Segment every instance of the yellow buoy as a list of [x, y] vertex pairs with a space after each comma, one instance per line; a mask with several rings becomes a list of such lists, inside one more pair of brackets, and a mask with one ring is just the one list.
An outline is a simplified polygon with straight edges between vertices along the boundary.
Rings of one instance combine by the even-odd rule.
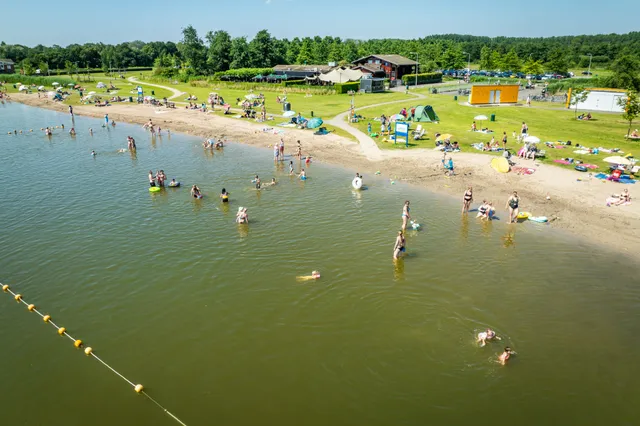
[[16, 294], [14, 297], [17, 302], [20, 302], [22, 298], [23, 297], [19, 294]]
[[49, 315], [45, 315], [43, 318], [43, 320], [45, 323], [48, 322], [51, 318], [51, 316]]
[[62, 335], [66, 332], [66, 328], [64, 327], [60, 327], [58, 330], [58, 334], [61, 335]]
[[2, 286], [2, 290], [5, 292], [8, 292], [9, 288], [10, 288], [8, 284], [7, 286], [6, 284]]
[[79, 339], [78, 339], [74, 341], [74, 345], [77, 349], [78, 348], [82, 347], [83, 344], [81, 340]]
[[134, 388], [134, 390], [137, 392], [135, 393], [140, 393], [142, 392], [144, 388], [141, 384], [137, 384]]
[[28, 304], [28, 309], [29, 311], [33, 311], [35, 309], [35, 305], [34, 304], [30, 304], [29, 306]]
[[92, 348], [90, 347], [86, 347], [84, 351], [87, 356], [91, 355], [92, 353]]

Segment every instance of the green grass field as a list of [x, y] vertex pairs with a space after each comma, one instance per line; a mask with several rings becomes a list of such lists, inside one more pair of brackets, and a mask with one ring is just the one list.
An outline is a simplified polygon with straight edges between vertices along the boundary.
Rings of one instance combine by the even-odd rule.
[[[451, 95], [428, 95], [426, 99], [399, 104], [365, 109], [358, 112], [367, 118], [354, 125], [366, 134], [368, 122], [372, 123], [372, 130], [378, 133], [380, 125], [379, 121], [373, 121], [373, 117], [378, 117], [383, 113], [387, 116], [399, 113], [403, 106], [408, 108], [419, 104], [432, 105], [440, 119], [440, 123], [423, 123], [423, 127], [428, 131], [427, 135], [420, 141], [411, 140], [409, 149], [416, 147], [430, 149], [435, 148], [434, 133], [449, 133], [453, 135], [452, 141], [458, 141], [464, 152], [482, 153], [470, 145], [480, 142], [486, 143], [491, 139], [491, 135], [469, 131], [475, 116], [496, 114], [496, 122], [477, 122], [478, 128], [487, 127], [494, 131], [495, 139], [500, 141], [505, 130], [508, 137], [508, 147], [517, 152], [520, 147], [512, 136], [513, 132], [519, 133], [523, 121], [529, 125], [529, 133], [539, 137], [542, 142], [539, 147], [546, 150], [547, 155], [543, 162], [552, 163], [554, 159], [565, 158], [572, 158], [600, 166], [599, 170], [607, 171], [607, 164], [601, 160], [608, 156], [617, 154], [580, 155], [573, 152], [576, 144], [587, 147], [619, 148], [625, 152], [640, 156], [640, 143], [626, 141], [623, 136], [627, 134], [628, 124], [622, 120], [620, 114], [602, 113], [593, 113], [594, 119], [589, 121], [575, 120], [573, 110], [559, 109], [558, 105], [551, 106], [547, 103], [534, 103], [532, 107], [472, 107], [458, 104]], [[562, 149], [545, 148], [543, 142], [567, 141], [572, 140], [572, 146]], [[380, 137], [375, 140], [381, 149], [407, 149], [404, 144], [384, 143]], [[500, 153], [487, 153], [491, 155], [500, 155]], [[415, 128], [417, 122], [410, 127]]]

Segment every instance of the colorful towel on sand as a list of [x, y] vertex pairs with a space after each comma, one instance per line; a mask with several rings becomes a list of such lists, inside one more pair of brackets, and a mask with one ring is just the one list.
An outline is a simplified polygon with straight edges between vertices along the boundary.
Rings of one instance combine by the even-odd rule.
[[563, 165], [567, 165], [571, 164], [570, 162], [566, 160], [557, 159], [553, 161], [556, 163], [563, 164]]
[[520, 175], [524, 174], [525, 175], [530, 175], [534, 173], [535, 173], [536, 170], [532, 168], [520, 167], [513, 167], [512, 166], [511, 171], [516, 173], [516, 174]]
[[592, 164], [583, 164], [581, 165], [589, 169], [595, 169], [599, 168], [599, 166]]
[[594, 176], [594, 177], [598, 179], [605, 180], [610, 176], [608, 175], [603, 173], [599, 173]]

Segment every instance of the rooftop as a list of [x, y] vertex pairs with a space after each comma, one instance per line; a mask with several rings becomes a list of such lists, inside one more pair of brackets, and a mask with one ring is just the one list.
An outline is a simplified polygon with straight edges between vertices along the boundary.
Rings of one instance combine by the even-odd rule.
[[315, 72], [313, 71], [321, 72], [325, 72], [329, 71], [335, 67], [327, 65], [277, 65], [274, 67], [274, 71], [302, 71]]
[[356, 60], [352, 63], [358, 63], [363, 61], [371, 57], [375, 57], [376, 58], [395, 65], [410, 65], [412, 66], [417, 64], [417, 62], [407, 58], [400, 55], [390, 54], [392, 55], [369, 55]]
[[0, 62], [4, 63], [5, 64], [14, 64], [13, 60], [0, 58]]

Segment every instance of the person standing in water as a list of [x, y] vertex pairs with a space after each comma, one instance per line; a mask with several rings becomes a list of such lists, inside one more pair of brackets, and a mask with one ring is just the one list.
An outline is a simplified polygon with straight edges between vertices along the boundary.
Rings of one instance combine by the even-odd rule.
[[508, 208], [509, 214], [509, 218], [508, 223], [512, 223], [517, 221], [517, 217], [519, 212], [519, 198], [516, 191], [514, 191], [507, 201], [506, 207]]
[[69, 112], [72, 117], [74, 116], [73, 109], [72, 105], [69, 105]]
[[261, 183], [260, 179], [258, 175], [256, 175], [254, 181], [253, 181], [255, 184], [256, 190], [260, 190], [261, 188]]
[[301, 180], [305, 180], [307, 179], [306, 172], [304, 168], [302, 168], [300, 174], [300, 176], [299, 174]]
[[302, 155], [302, 151], [301, 142], [299, 139], [297, 142], [297, 154], [298, 159], [301, 159]]
[[156, 185], [155, 178], [152, 170], [150, 170], [148, 176], [150, 187], [155, 187]]
[[402, 232], [406, 232], [407, 221], [411, 220], [410, 211], [410, 203], [407, 199], [404, 204], [403, 208], [402, 217], [403, 222], [402, 225]]
[[105, 125], [108, 125], [109, 123], [109, 119], [108, 114], [105, 114], [104, 118], [105, 122]]
[[228, 203], [229, 201], [229, 196], [230, 194], [225, 190], [227, 189], [223, 188], [222, 189], [220, 196], [221, 199], [223, 203]]
[[406, 251], [405, 246], [406, 242], [403, 230], [399, 231], [394, 245], [393, 255], [393, 259], [395, 260], [399, 259], [402, 254]]
[[473, 200], [473, 193], [472, 188], [470, 185], [467, 190], [465, 192], [463, 198], [463, 204], [462, 213], [464, 214], [469, 212], [470, 206]]
[[290, 175], [294, 175], [294, 167], [292, 159], [289, 164], [289, 173]]
[[279, 148], [279, 152], [280, 160], [283, 161], [284, 161], [284, 156], [285, 146], [284, 139], [282, 138], [280, 139]]
[[274, 163], [277, 163], [279, 160], [279, 148], [278, 144], [274, 144], [273, 147]]
[[194, 184], [191, 189], [190, 194], [191, 192], [192, 197], [197, 198], [201, 198], [202, 196], [199, 187], [196, 187], [198, 186]]

